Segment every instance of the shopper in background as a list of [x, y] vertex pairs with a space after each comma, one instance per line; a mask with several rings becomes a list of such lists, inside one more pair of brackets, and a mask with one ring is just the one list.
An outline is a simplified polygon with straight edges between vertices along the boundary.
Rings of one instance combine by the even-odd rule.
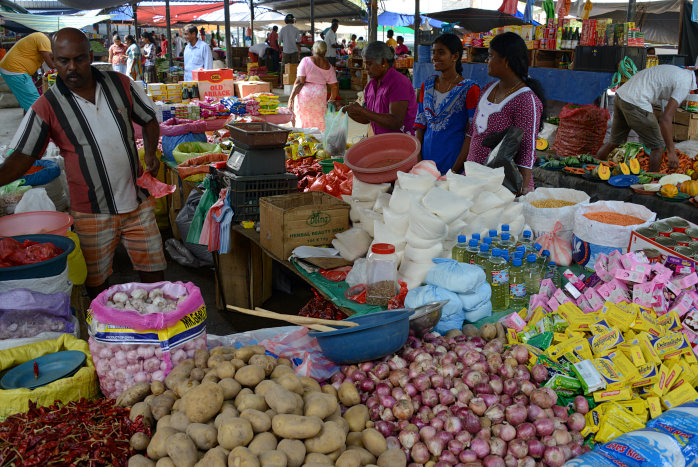
[[432, 61], [434, 68], [441, 75], [432, 75], [422, 85], [418, 100], [419, 104], [415, 125], [416, 135], [422, 145], [421, 159], [434, 161], [442, 174], [452, 170], [457, 173], [462, 172], [464, 162], [468, 154], [469, 143], [466, 139], [467, 130], [478, 102], [480, 89], [476, 83], [461, 76], [462, 70], [461, 60], [464, 49], [460, 40], [455, 34], [443, 34], [435, 39], [432, 46]]
[[70, 213], [74, 220], [73, 227], [78, 236], [88, 271], [86, 285], [92, 298], [108, 286], [114, 252], [119, 241], [123, 243], [142, 282], [163, 281], [166, 264], [161, 238], [154, 214], [154, 199], [136, 185], [137, 178], [143, 172], [135, 143], [133, 123], [142, 125], [146, 170], [155, 175], [160, 167], [156, 152], [160, 132], [152, 102], [146, 95], [143, 87], [134, 83], [126, 76], [111, 71], [103, 72], [91, 66], [93, 57], [87, 37], [78, 29], [66, 28], [58, 31], [53, 38], [53, 54], [58, 75], [55, 85], [34, 103], [21, 123], [10, 145], [11, 154], [0, 167], [0, 186], [20, 178], [44, 153], [49, 141], [54, 141], [65, 161], [65, 170], [70, 190]]
[[154, 38], [150, 33], [146, 33], [143, 37], [144, 44], [142, 53], [145, 60], [144, 65], [144, 81], [147, 83], [152, 83], [157, 82], [155, 63], [156, 57], [156, 47], [154, 42]]
[[197, 34], [197, 29], [195, 25], [189, 24], [183, 28], [185, 38], [188, 43], [184, 50], [184, 81], [193, 81], [192, 71], [199, 69], [213, 69], [213, 64], [212, 51], [208, 44], [204, 41], [198, 39]]
[[283, 48], [282, 66], [288, 63], [299, 63], [300, 32], [294, 25], [295, 19], [292, 14], [288, 14], [285, 18], [286, 25], [279, 31], [279, 39]]
[[410, 55], [410, 51], [408, 47], [404, 44], [404, 37], [402, 36], [397, 36], [397, 42], [398, 46], [395, 50], [396, 55]]
[[535, 145], [545, 111], [545, 99], [541, 83], [529, 77], [528, 72], [529, 57], [525, 41], [516, 33], [508, 32], [494, 37], [490, 43], [488, 59], [488, 75], [499, 80], [489, 84], [483, 89], [468, 135], [471, 139], [467, 159], [484, 165], [492, 149], [482, 145], [485, 136], [501, 132], [513, 126], [520, 128], [524, 132], [518, 153], [514, 160], [523, 177], [523, 195], [533, 189], [532, 167], [536, 159]]
[[126, 70], [126, 74], [136, 81], [142, 79], [143, 71], [142, 66], [141, 53], [140, 49], [133, 36], [129, 34], [125, 38], [125, 42], [127, 47], [126, 56], [127, 54]]
[[179, 33], [175, 33], [174, 46], [174, 50], [173, 52], [175, 57], [180, 57], [182, 54], [185, 46], [185, 42], [183, 38], [181, 37]]
[[341, 108], [351, 118], [359, 123], [366, 124], [370, 123], [374, 134], [401, 132], [414, 135], [414, 124], [417, 111], [417, 106], [415, 92], [409, 79], [394, 69], [395, 53], [385, 42], [377, 41], [369, 44], [363, 50], [364, 63], [370, 79], [364, 91], [365, 107], [355, 102]]
[[279, 37], [278, 30], [278, 26], [274, 25], [271, 32], [267, 34], [266, 42], [271, 49], [271, 55], [272, 59], [273, 67], [272, 71], [279, 71], [280, 56]]
[[356, 34], [352, 34], [348, 45], [349, 53], [351, 54], [356, 47], [357, 45], [357, 38]]
[[[607, 160], [610, 152], [620, 145], [625, 143], [631, 129], [637, 133], [641, 142], [651, 149], [649, 168], [649, 172], [656, 172], [660, 170], [664, 148], [668, 151], [668, 168], [679, 168], [679, 161], [676, 155], [673, 138], [673, 118], [678, 107], [696, 87], [696, 71], [683, 69], [673, 65], [659, 65], [639, 71], [617, 89], [614, 100], [613, 120], [609, 142], [605, 144], [598, 150], [597, 157], [601, 160]], [[653, 115], [653, 105], [661, 106], [665, 101], [666, 105], [659, 120]]]
[[206, 37], [205, 28], [203, 27], [201, 27], [199, 31], [200, 35], [200, 39], [201, 41], [206, 42]]
[[398, 44], [396, 41], [393, 37], [394, 35], [394, 31], [390, 28], [387, 32], [387, 39], [385, 43], [394, 50], [396, 49]]
[[324, 117], [327, 107], [327, 84], [331, 91], [330, 102], [337, 99], [339, 89], [335, 69], [325, 57], [327, 50], [327, 44], [323, 41], [316, 41], [312, 48], [313, 55], [302, 59], [297, 70], [297, 77], [289, 99], [289, 108], [293, 111], [296, 122], [294, 126], [305, 128], [317, 127], [323, 132], [325, 129]]
[[169, 43], [166, 38], [165, 34], [161, 34], [160, 37], [160, 55], [161, 57], [165, 57], [167, 55], [168, 51], [168, 47]]
[[127, 47], [121, 40], [120, 36], [117, 34], [112, 37], [113, 43], [109, 48], [109, 61], [112, 65], [112, 69], [115, 71], [126, 74], [126, 62], [128, 57], [126, 53]]
[[21, 39], [14, 44], [0, 62], [0, 74], [23, 109], [27, 111], [40, 96], [32, 78], [45, 61], [50, 68], [55, 68], [51, 53], [51, 41], [47, 35], [37, 31]]
[[264, 63], [265, 56], [272, 50], [266, 43], [258, 43], [249, 47], [248, 51], [252, 60], [258, 62], [261, 67]]
[[337, 55], [337, 50], [342, 48], [341, 44], [338, 43], [336, 32], [338, 31], [339, 20], [335, 19], [332, 19], [331, 26], [326, 32], [324, 40], [327, 46], [327, 53], [326, 57], [330, 64], [334, 66], [336, 65]]

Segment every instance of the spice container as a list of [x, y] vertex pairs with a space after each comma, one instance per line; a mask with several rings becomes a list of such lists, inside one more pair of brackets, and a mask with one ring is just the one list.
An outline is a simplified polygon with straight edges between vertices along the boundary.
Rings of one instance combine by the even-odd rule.
[[661, 258], [661, 253], [657, 250], [653, 248], [644, 248], [643, 252], [651, 264], [652, 263], [656, 263], [660, 262]]
[[378, 243], [373, 245], [367, 258], [368, 262], [367, 267], [367, 284], [366, 303], [372, 305], [387, 306], [391, 298], [395, 297], [397, 286], [397, 257], [395, 253], [395, 248], [392, 244]]
[[676, 241], [668, 237], [664, 236], [655, 239], [655, 242], [659, 244], [664, 247], [671, 249], [675, 248], [677, 246]]
[[698, 242], [698, 228], [689, 228], [687, 229], [686, 229], [685, 233], [691, 237], [694, 241]]
[[656, 238], [657, 234], [655, 230], [649, 227], [643, 227], [636, 230], [636, 232], [640, 235], [644, 236], [644, 237], [652, 239]]
[[694, 253], [692, 249], [686, 246], [677, 246], [674, 250], [676, 253], [690, 258]]
[[683, 233], [679, 232], [675, 232], [671, 234], [670, 233], [670, 238], [676, 241], [677, 245], [684, 246], [688, 247], [692, 240], [689, 236]]
[[672, 227], [666, 223], [662, 222], [658, 222], [652, 225], [652, 226], [657, 233], [658, 237], [669, 237], [670, 234], [673, 233], [673, 227]]
[[678, 217], [673, 218], [665, 219], [665, 223], [672, 227], [674, 232], [679, 232], [683, 233], [691, 226], [687, 221], [683, 219]]

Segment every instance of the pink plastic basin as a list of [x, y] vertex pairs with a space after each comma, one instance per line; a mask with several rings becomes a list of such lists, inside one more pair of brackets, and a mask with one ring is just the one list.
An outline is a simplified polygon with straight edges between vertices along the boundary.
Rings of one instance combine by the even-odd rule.
[[351, 147], [345, 154], [345, 163], [360, 181], [368, 183], [382, 183], [397, 180], [397, 171], [408, 172], [418, 161], [418, 155], [421, 149], [421, 144], [415, 137], [401, 133], [386, 133], [367, 138]]
[[36, 211], [16, 214], [0, 217], [0, 237], [39, 234], [48, 234], [65, 236], [68, 230], [73, 223], [73, 218], [68, 214], [63, 212], [49, 211]]

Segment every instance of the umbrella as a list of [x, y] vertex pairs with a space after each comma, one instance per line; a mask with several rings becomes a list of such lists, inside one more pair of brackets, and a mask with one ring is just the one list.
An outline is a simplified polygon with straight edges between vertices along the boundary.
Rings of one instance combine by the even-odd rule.
[[[250, 9], [248, 3], [235, 3], [229, 6], [230, 18], [230, 22], [231, 26], [245, 26], [249, 25], [250, 19]], [[254, 21], [255, 25], [262, 25], [276, 23], [284, 23], [285, 15], [256, 5], [254, 9], [255, 14]], [[197, 21], [209, 24], [224, 24], [224, 8], [216, 11], [200, 16]]]
[[[414, 15], [403, 14], [385, 11], [377, 16], [379, 26], [412, 27], [414, 23]], [[433, 27], [441, 27], [443, 23], [440, 21], [434, 19], [430, 19], [423, 15], [420, 17], [423, 23], [425, 19], [429, 19], [429, 24]]]
[[451, 10], [428, 14], [429, 17], [442, 21], [450, 23], [457, 23], [466, 29], [472, 32], [485, 32], [495, 28], [510, 25], [521, 25], [525, 24], [522, 19], [497, 11], [472, 8], [465, 8], [463, 9]]

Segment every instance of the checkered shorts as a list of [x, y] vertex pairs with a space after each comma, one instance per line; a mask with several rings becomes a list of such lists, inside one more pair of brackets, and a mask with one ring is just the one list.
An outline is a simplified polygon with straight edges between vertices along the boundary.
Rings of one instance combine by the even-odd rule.
[[162, 241], [154, 213], [155, 201], [152, 197], [142, 203], [136, 210], [129, 213], [114, 215], [70, 212], [74, 220], [74, 228], [79, 237], [82, 251], [86, 262], [88, 274], [85, 284], [91, 287], [95, 287], [104, 283], [112, 273], [112, 264], [117, 244], [121, 241], [126, 249], [133, 265], [134, 270], [149, 272], [161, 271], [166, 269], [166, 260], [164, 255]]

